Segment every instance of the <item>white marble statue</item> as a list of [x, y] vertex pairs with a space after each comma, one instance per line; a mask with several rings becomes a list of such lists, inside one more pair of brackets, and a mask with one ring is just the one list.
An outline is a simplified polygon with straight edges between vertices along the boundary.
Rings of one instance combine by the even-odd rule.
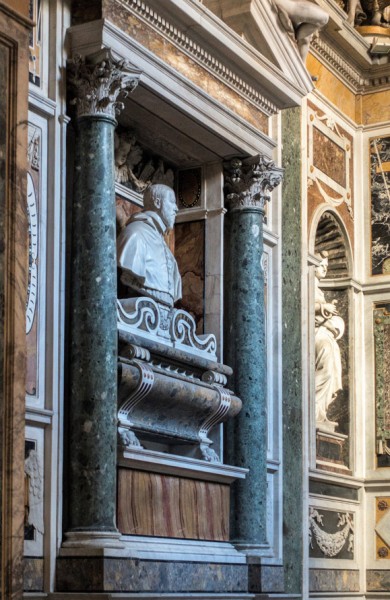
[[390, 5], [390, 0], [349, 0], [348, 5], [348, 22], [352, 25], [359, 25], [367, 19], [367, 13], [369, 16], [369, 21], [364, 23], [365, 25], [376, 26], [387, 25], [381, 21], [386, 21], [385, 12]]
[[115, 131], [114, 144], [114, 151], [115, 173], [115, 180], [120, 183], [124, 183], [128, 181], [128, 168], [126, 162], [129, 153], [132, 146], [135, 142], [135, 137], [130, 133], [119, 136]]
[[340, 350], [337, 340], [341, 338], [344, 332], [345, 325], [343, 320], [338, 314], [335, 300], [330, 303], [326, 301], [324, 293], [319, 286], [319, 282], [327, 275], [328, 262], [327, 253], [323, 252], [316, 257], [321, 261], [315, 270], [315, 405], [316, 427], [322, 430], [334, 431], [338, 423], [329, 420], [327, 415], [329, 406], [336, 398], [338, 391], [342, 389], [342, 370]]
[[308, 54], [310, 43], [314, 33], [326, 25], [329, 19], [328, 13], [315, 4], [307, 0], [273, 0], [278, 12], [280, 20], [286, 31], [294, 35], [302, 61], [305, 62]]
[[164, 234], [173, 227], [178, 209], [174, 192], [170, 187], [162, 184], [150, 185], [144, 193], [144, 210], [132, 216], [128, 224], [118, 236], [117, 247], [118, 265], [121, 269], [121, 281], [139, 296], [147, 296], [170, 307], [182, 297], [182, 287], [181, 278], [176, 261], [164, 238]]

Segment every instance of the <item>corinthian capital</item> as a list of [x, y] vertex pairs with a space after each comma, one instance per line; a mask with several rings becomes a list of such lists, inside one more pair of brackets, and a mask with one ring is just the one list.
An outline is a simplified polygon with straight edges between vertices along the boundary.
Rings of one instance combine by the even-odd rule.
[[257, 155], [246, 159], [235, 158], [224, 164], [225, 182], [225, 197], [229, 205], [231, 210], [235, 210], [249, 208], [256, 208], [264, 212], [265, 202], [270, 200], [270, 193], [276, 186], [280, 184], [283, 178], [283, 169], [275, 166], [274, 162], [261, 155]]
[[76, 105], [77, 117], [97, 115], [106, 115], [114, 118], [123, 108], [124, 104], [116, 99], [120, 94], [125, 97], [134, 90], [138, 83], [140, 75], [140, 71], [133, 69], [124, 61], [119, 61], [114, 58], [110, 49], [106, 48], [85, 57], [76, 54], [68, 63], [68, 77], [71, 97], [70, 104]]

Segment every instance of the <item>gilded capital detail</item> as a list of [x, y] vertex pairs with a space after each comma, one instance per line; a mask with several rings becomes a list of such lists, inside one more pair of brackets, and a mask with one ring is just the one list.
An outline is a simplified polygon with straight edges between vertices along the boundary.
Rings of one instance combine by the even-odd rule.
[[104, 48], [97, 52], [84, 57], [78, 54], [68, 61], [68, 79], [71, 97], [70, 104], [76, 106], [77, 117], [104, 115], [114, 118], [124, 107], [123, 103], [117, 100], [120, 93], [124, 98], [137, 87], [141, 71], [131, 68], [127, 62], [123, 60], [119, 61], [114, 58], [109, 48]]
[[225, 197], [231, 211], [249, 208], [254, 208], [264, 212], [265, 202], [270, 200], [270, 194], [274, 188], [280, 184], [283, 178], [283, 169], [275, 166], [274, 162], [262, 155], [258, 155], [245, 159], [234, 158], [224, 164], [225, 188]]

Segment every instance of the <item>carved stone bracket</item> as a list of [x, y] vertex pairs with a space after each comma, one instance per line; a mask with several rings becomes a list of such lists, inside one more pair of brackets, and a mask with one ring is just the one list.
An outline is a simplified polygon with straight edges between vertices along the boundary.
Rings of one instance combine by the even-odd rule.
[[75, 105], [77, 110], [77, 117], [105, 115], [114, 118], [123, 108], [123, 103], [117, 100], [120, 94], [125, 97], [134, 90], [138, 83], [140, 76], [140, 71], [130, 67], [126, 61], [119, 61], [114, 58], [109, 48], [103, 48], [97, 52], [84, 57], [76, 55], [68, 61], [68, 80], [71, 87], [71, 105]]
[[224, 167], [225, 175], [225, 196], [231, 210], [254, 209], [264, 212], [265, 203], [270, 200], [270, 194], [274, 188], [280, 184], [283, 178], [283, 169], [275, 166], [274, 162], [261, 155], [257, 155], [246, 159], [235, 158], [225, 163]]
[[223, 421], [225, 417], [228, 413], [231, 405], [231, 396], [230, 392], [219, 385], [214, 384], [213, 386], [219, 396], [219, 404], [216, 410], [203, 422], [199, 431], [200, 445], [200, 449], [203, 457], [207, 462], [219, 463], [220, 460], [216, 452], [210, 447], [211, 441], [208, 437], [208, 434], [215, 425]]

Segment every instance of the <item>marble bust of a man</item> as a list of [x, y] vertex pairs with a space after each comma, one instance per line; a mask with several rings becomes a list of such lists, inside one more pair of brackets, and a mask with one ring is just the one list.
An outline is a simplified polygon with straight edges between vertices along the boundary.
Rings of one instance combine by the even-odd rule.
[[164, 238], [164, 234], [174, 226], [177, 209], [175, 194], [171, 188], [162, 184], [150, 185], [144, 193], [144, 210], [132, 216], [129, 222], [119, 235], [117, 241], [117, 249], [118, 265], [121, 269], [121, 282], [131, 290], [134, 295], [149, 297], [170, 307], [182, 297], [182, 289], [181, 278], [176, 261]]

